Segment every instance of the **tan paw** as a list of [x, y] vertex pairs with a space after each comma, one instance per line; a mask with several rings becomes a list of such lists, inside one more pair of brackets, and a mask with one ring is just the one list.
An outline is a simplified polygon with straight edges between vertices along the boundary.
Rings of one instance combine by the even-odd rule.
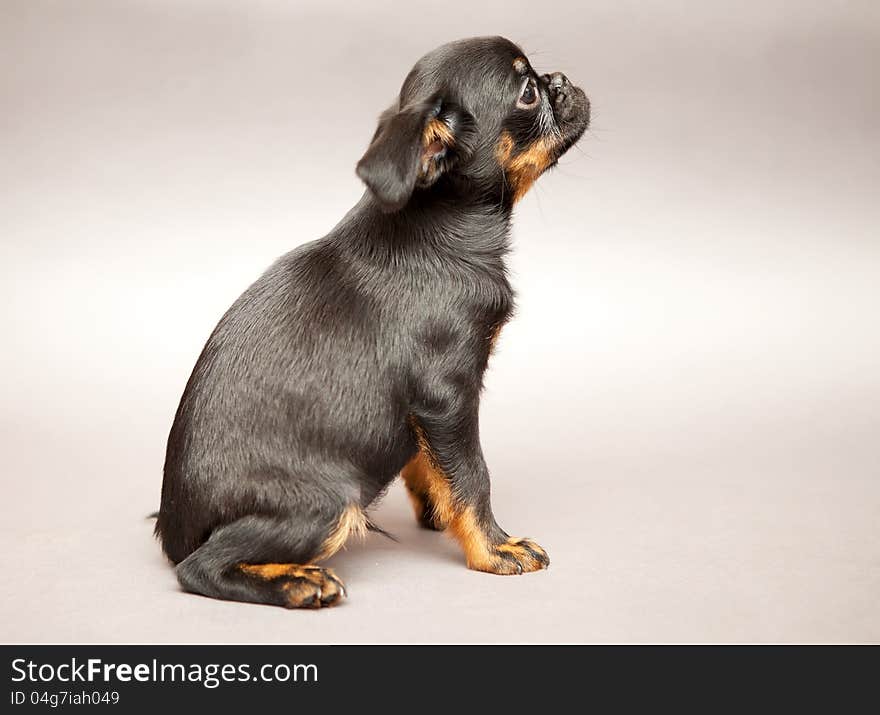
[[337, 604], [346, 594], [343, 583], [330, 568], [307, 565], [270, 563], [268, 564], [243, 564], [239, 566], [242, 572], [257, 579], [279, 596], [266, 601], [290, 608], [318, 608]]
[[491, 573], [504, 575], [519, 574], [545, 569], [549, 566], [550, 560], [545, 550], [532, 540], [525, 538], [510, 537], [506, 542], [489, 546], [488, 558], [482, 559], [476, 563], [468, 563], [471, 568]]
[[316, 566], [300, 566], [283, 577], [281, 587], [288, 597], [288, 608], [317, 608], [335, 605], [346, 595], [344, 586], [342, 582], [330, 568]]

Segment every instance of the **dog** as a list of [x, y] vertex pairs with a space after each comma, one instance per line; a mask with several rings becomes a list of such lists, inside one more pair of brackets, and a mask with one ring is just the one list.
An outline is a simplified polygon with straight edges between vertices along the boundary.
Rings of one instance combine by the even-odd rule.
[[376, 529], [366, 511], [401, 474], [420, 525], [447, 531], [461, 544], [468, 568], [495, 574], [519, 574], [547, 568], [550, 557], [534, 540], [510, 537], [495, 521], [490, 503], [490, 478], [480, 445], [478, 417], [482, 380], [495, 340], [514, 309], [514, 295], [505, 271], [513, 204], [585, 133], [590, 121], [590, 100], [561, 73], [537, 75], [520, 47], [501, 37], [467, 39], [444, 45], [420, 59], [405, 79], [397, 100], [383, 115], [356, 172], [367, 188], [360, 200], [328, 235], [285, 254], [232, 305], [211, 334], [188, 380], [169, 434], [156, 532], [184, 590], [214, 598], [298, 608], [337, 605], [347, 593], [332, 569], [319, 565], [353, 537]]

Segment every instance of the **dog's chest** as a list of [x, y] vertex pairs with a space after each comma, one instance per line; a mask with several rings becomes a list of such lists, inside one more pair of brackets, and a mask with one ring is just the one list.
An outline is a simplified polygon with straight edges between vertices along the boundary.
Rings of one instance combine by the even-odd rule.
[[426, 274], [412, 286], [413, 290], [400, 305], [402, 323], [410, 328], [417, 346], [429, 354], [446, 355], [464, 350], [478, 357], [491, 344], [493, 337], [512, 314], [514, 305], [514, 293], [507, 279], [501, 263], [482, 266], [455, 260], [444, 263], [442, 268]]

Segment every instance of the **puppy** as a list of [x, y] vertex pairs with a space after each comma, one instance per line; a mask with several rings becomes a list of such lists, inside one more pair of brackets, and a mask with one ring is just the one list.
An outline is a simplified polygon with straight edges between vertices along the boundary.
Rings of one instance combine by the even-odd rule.
[[548, 567], [547, 552], [531, 540], [511, 537], [497, 524], [491, 508], [489, 474], [480, 446], [478, 415], [482, 379], [494, 342], [513, 309], [514, 295], [506, 277], [505, 260], [513, 204], [585, 133], [590, 115], [588, 98], [561, 73], [537, 75], [520, 48], [504, 38], [473, 38], [444, 45], [422, 58], [406, 77], [396, 102], [381, 115], [377, 130], [356, 171], [368, 188], [358, 203], [327, 236], [284, 255], [233, 304], [209, 338], [186, 386], [168, 440], [161, 503], [156, 532], [184, 590], [210, 597], [296, 608], [334, 605], [346, 594], [342, 583], [331, 569], [317, 565], [340, 549], [348, 538], [374, 528], [365, 513], [398, 475], [402, 475], [421, 526], [450, 532], [462, 547], [469, 568], [496, 574], [518, 574]]

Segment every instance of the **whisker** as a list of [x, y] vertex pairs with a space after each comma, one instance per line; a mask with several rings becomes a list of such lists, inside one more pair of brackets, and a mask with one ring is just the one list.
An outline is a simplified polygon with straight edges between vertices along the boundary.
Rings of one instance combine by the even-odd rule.
[[574, 178], [583, 181], [591, 181], [591, 178], [569, 171], [557, 165], [554, 169], [567, 178]]
[[544, 214], [542, 204], [540, 198], [540, 194], [543, 189], [538, 183], [535, 183], [533, 188], [537, 190], [533, 192], [541, 219], [543, 224], [546, 222], [546, 218]]

